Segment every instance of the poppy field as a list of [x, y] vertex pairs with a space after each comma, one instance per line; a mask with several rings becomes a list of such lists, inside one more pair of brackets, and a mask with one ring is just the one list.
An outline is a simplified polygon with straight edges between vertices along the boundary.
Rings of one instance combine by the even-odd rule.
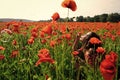
[[[108, 23], [103, 23], [97, 22], [99, 23], [79, 22], [19, 22], [14, 21], [10, 22], [6, 22], [0, 23], [0, 32], [1, 30], [0, 37], [0, 79], [5, 80], [57, 80], [80, 80], [81, 76], [86, 78], [83, 80], [118, 80], [119, 66], [120, 66], [119, 62], [120, 62], [119, 58], [120, 48], [120, 23], [112, 23], [106, 22]], [[112, 61], [113, 62], [109, 62], [105, 63], [105, 59], [103, 60], [104, 75], [101, 75], [100, 67], [97, 67], [95, 71], [92, 67], [87, 64], [80, 61], [79, 60], [79, 54], [76, 54], [72, 49], [73, 44], [77, 33], [81, 34], [81, 35], [86, 33], [90, 31], [93, 31], [97, 33], [100, 37], [102, 42], [102, 45], [104, 49], [104, 53], [99, 52], [101, 53], [99, 54], [109, 55], [109, 57], [104, 57], [106, 58]], [[106, 77], [110, 78], [110, 76], [114, 76], [114, 79], [104, 79], [103, 76], [108, 76]], [[101, 51], [103, 50], [98, 50]], [[110, 56], [111, 53], [111, 58]]]
[[[119, 80], [120, 78], [120, 58], [119, 60], [120, 52], [120, 22], [116, 23], [104, 22], [106, 23], [98, 22], [68, 22], [68, 20], [64, 22], [60, 22], [56, 21], [60, 18], [59, 12], [55, 12], [51, 17], [52, 17], [52, 21], [50, 22], [28, 22], [16, 21], [4, 22], [0, 22], [0, 80]], [[87, 33], [88, 32], [93, 32], [99, 35], [100, 36], [100, 40], [94, 37], [89, 39], [88, 42], [94, 46], [92, 47], [96, 47], [96, 43], [98, 45], [102, 45], [101, 47], [95, 48], [93, 48], [93, 55], [91, 55], [93, 59], [92, 58], [89, 64], [88, 56], [86, 56], [83, 52], [83, 48], [79, 47], [79, 53], [78, 51], [73, 49], [73, 45], [78, 34], [81, 36]], [[68, 10], [67, 17], [69, 20], [69, 10], [76, 11], [77, 7], [77, 6], [74, 0], [64, 0], [61, 5], [63, 8], [67, 8]], [[83, 55], [85, 56], [80, 56]]]

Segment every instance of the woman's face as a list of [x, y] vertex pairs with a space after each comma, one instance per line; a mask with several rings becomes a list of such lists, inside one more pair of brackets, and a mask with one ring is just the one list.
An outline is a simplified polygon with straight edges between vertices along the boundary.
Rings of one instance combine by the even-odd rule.
[[85, 34], [80, 37], [80, 41], [82, 41], [88, 36], [92, 33], [90, 32], [89, 32]]

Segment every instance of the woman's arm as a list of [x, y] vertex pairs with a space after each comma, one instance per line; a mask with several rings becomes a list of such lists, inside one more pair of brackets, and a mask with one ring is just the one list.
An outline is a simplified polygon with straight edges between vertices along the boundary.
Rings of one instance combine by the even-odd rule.
[[74, 51], [76, 51], [78, 46], [79, 40], [81, 35], [78, 33], [74, 41], [72, 49]]

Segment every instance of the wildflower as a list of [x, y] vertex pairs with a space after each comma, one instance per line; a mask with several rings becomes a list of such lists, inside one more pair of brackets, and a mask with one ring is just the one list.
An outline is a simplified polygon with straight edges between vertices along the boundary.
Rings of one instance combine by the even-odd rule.
[[52, 26], [50, 25], [48, 25], [41, 30], [41, 31], [49, 35], [52, 34]]
[[76, 56], [80, 53], [78, 51], [74, 51], [71, 53], [75, 56]]
[[2, 60], [6, 57], [4, 55], [0, 54], [0, 60]]
[[6, 23], [7, 28], [12, 24], [9, 22]]
[[52, 33], [53, 35], [57, 35], [57, 32], [53, 31]]
[[44, 38], [45, 37], [45, 33], [41, 31], [39, 33], [41, 38]]
[[46, 39], [42, 39], [41, 42], [43, 44], [45, 44], [47, 42]]
[[15, 22], [12, 24], [14, 27], [19, 27], [20, 26], [19, 23]]
[[56, 41], [52, 40], [51, 42], [50, 40], [50, 46], [53, 47], [56, 45]]
[[117, 36], [112, 35], [111, 37], [112, 41], [115, 41], [116, 37]]
[[105, 53], [105, 49], [101, 47], [98, 47], [96, 50], [97, 54], [98, 53], [104, 54]]
[[114, 76], [115, 78], [116, 70], [116, 64], [115, 66], [117, 59], [117, 54], [113, 52], [110, 52], [109, 55], [106, 55], [104, 60], [101, 62], [100, 67], [100, 71], [104, 79], [105, 80], [113, 80]]
[[35, 38], [39, 37], [38, 36], [38, 33], [36, 32], [32, 32], [31, 35]]
[[117, 53], [116, 53], [112, 51], [109, 53], [111, 55], [106, 55], [105, 58], [111, 62], [114, 63], [117, 61], [117, 57], [118, 57]]
[[66, 26], [61, 26], [60, 28], [60, 32], [65, 33], [66, 31]]
[[101, 44], [102, 43], [98, 38], [94, 37], [90, 38], [89, 42], [92, 44]]
[[19, 51], [18, 50], [14, 50], [14, 52], [13, 50], [10, 56], [12, 58], [16, 57], [19, 53]]
[[58, 13], [56, 11], [52, 16], [53, 21], [57, 21], [60, 17]]
[[49, 39], [51, 38], [51, 36], [47, 36], [44, 38]]
[[15, 22], [11, 25], [13, 25], [13, 32], [19, 33], [20, 32], [19, 27], [20, 27], [19, 23]]
[[36, 63], [35, 66], [37, 66], [43, 62], [48, 62], [53, 64], [55, 62], [51, 57], [48, 49], [44, 48], [46, 49], [41, 49], [38, 54], [39, 59]]
[[59, 45], [62, 41], [62, 39], [61, 38], [57, 38], [56, 41]]
[[72, 11], [76, 11], [77, 7], [77, 6], [74, 0], [64, 0], [61, 5], [62, 5], [62, 7], [71, 9]]
[[120, 30], [115, 33], [119, 36], [120, 36]]
[[38, 27], [34, 27], [36, 28], [32, 28], [31, 32], [38, 32]]
[[5, 48], [1, 46], [0, 45], [0, 50], [5, 50]]
[[71, 40], [71, 34], [67, 33], [69, 34], [65, 34], [65, 38], [68, 40]]
[[13, 40], [12, 43], [12, 45], [17, 45], [17, 41], [15, 40]]
[[28, 39], [27, 43], [28, 41], [28, 44], [33, 44], [34, 42], [34, 38], [29, 38], [31, 39]]

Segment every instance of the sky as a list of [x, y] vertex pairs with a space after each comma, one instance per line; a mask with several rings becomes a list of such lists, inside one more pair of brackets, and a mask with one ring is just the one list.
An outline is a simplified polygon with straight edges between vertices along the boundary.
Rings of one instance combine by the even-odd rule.
[[[61, 18], [63, 18], [67, 17], [67, 13], [68, 9], [67, 8], [63, 8], [61, 5], [62, 1], [65, 1], [63, 0], [0, 0], [0, 18], [18, 18], [22, 19], [37, 20], [35, 21], [42, 20], [47, 20], [52, 18], [50, 17], [54, 14], [52, 13], [58, 12]], [[69, 13], [69, 17], [72, 17], [81, 16], [81, 15], [85, 17], [88, 16], [92, 16], [90, 17], [97, 15], [105, 13], [116, 13], [114, 12], [120, 13], [120, 0], [73, 0], [75, 1], [77, 6], [77, 10], [73, 12], [73, 11], [70, 10]]]

